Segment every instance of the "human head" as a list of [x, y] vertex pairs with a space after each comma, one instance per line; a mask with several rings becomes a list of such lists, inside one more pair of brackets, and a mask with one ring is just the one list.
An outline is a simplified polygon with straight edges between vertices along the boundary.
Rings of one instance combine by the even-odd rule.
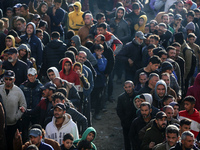
[[20, 16], [21, 15], [20, 8], [22, 5], [21, 3], [17, 3], [13, 8], [14, 14], [16, 16]]
[[59, 74], [59, 73], [56, 67], [52, 67], [48, 68], [47, 73], [48, 77], [52, 82], [54, 78], [59, 77], [60, 77]]
[[54, 107], [54, 115], [55, 119], [58, 119], [63, 118], [66, 112], [66, 106], [62, 103], [57, 103]]
[[116, 18], [118, 19], [122, 19], [124, 17], [125, 11], [123, 6], [121, 6], [117, 8], [116, 13]]
[[187, 18], [186, 16], [187, 20], [187, 23], [192, 22], [194, 20], [195, 14], [193, 10], [189, 10], [187, 14]]
[[47, 12], [48, 8], [48, 4], [45, 2], [41, 2], [37, 10], [38, 13], [41, 14], [45, 14]]
[[169, 24], [169, 15], [168, 14], [163, 14], [165, 15], [162, 15], [161, 19], [163, 20], [161, 21], [167, 25]]
[[164, 23], [159, 23], [158, 26], [159, 27], [158, 30], [158, 35], [161, 36], [167, 31], [167, 25]]
[[43, 97], [47, 98], [51, 97], [51, 96], [56, 90], [56, 85], [52, 83], [48, 82], [43, 86], [41, 88], [43, 91]]
[[145, 119], [149, 117], [152, 111], [151, 106], [152, 105], [148, 102], [142, 102], [140, 106], [140, 111], [143, 118]]
[[200, 9], [199, 8], [195, 8], [193, 11], [195, 12], [195, 18], [199, 19], [200, 17]]
[[27, 5], [26, 4], [22, 4], [20, 8], [20, 13], [22, 17], [26, 17], [29, 13], [29, 9]]
[[161, 59], [157, 56], [156, 55], [152, 56], [149, 60], [149, 64], [148, 65], [150, 68], [151, 72], [152, 72], [158, 69], [161, 63]]
[[38, 28], [37, 30], [36, 28], [36, 35], [42, 42], [43, 38], [43, 30]]
[[4, 21], [0, 19], [0, 30], [2, 31], [4, 27]]
[[7, 29], [9, 28], [9, 19], [4, 17], [0, 19], [4, 21], [4, 28]]
[[125, 93], [132, 94], [134, 90], [134, 83], [132, 81], [128, 80], [126, 82], [125, 80], [124, 86], [124, 90], [127, 92]]
[[183, 99], [184, 105], [184, 107], [187, 112], [192, 111], [193, 111], [196, 101], [196, 99], [192, 96], [187, 96]]
[[162, 73], [161, 75], [161, 79], [164, 80], [167, 86], [170, 87], [170, 74], [168, 73]]
[[35, 24], [33, 22], [29, 22], [26, 27], [26, 31], [27, 35], [30, 35], [35, 34], [36, 30], [35, 31], [36, 27]]
[[103, 45], [99, 44], [98, 44], [96, 45], [95, 46], [94, 51], [97, 56], [103, 55], [101, 54], [104, 52], [104, 48]]
[[98, 24], [102, 23], [106, 21], [105, 16], [103, 13], [98, 13], [96, 16], [97, 24]]
[[35, 68], [29, 68], [27, 72], [28, 80], [32, 83], [34, 83], [37, 77], [37, 72]]
[[91, 25], [93, 22], [93, 17], [91, 13], [86, 13], [84, 17], [85, 26], [86, 25]]
[[180, 122], [180, 127], [179, 125], [180, 131], [180, 135], [182, 135], [182, 133], [186, 131], [190, 131], [191, 127], [191, 125], [192, 121], [190, 119], [186, 118], [182, 119]]
[[72, 147], [74, 139], [73, 135], [70, 133], [68, 133], [64, 135], [63, 140], [62, 142], [64, 146], [66, 149], [70, 149]]
[[184, 5], [183, 1], [177, 1], [175, 4], [175, 9], [178, 10], [176, 11], [180, 13], [183, 9]]
[[57, 88], [61, 88], [62, 86], [63, 81], [62, 80], [60, 77], [57, 77], [53, 79], [53, 83], [55, 84]]
[[105, 41], [105, 36], [102, 34], [101, 34], [97, 35], [97, 37], [95, 38], [95, 42], [93, 43], [98, 44], [102, 44], [103, 45]]
[[171, 120], [173, 117], [174, 112], [173, 107], [169, 105], [165, 105], [163, 108], [163, 110], [167, 116], [167, 120], [170, 121], [171, 121]]
[[5, 43], [7, 48], [15, 47], [15, 39], [12, 35], [8, 35], [5, 39]]
[[54, 6], [57, 10], [58, 9], [60, 8], [62, 4], [62, 0], [54, 0]]
[[135, 14], [135, 15], [139, 16], [141, 9], [141, 8], [138, 2], [133, 2], [132, 7], [132, 9]]
[[156, 114], [156, 118], [155, 122], [156, 122], [158, 128], [161, 129], [165, 129], [167, 124], [167, 115], [162, 111], [161, 111]]
[[139, 31], [138, 30], [135, 34], [135, 38], [136, 42], [140, 45], [142, 44], [144, 39], [146, 39], [144, 36], [143, 32]]
[[171, 45], [176, 48], [176, 59], [179, 55], [180, 53], [181, 46], [178, 42], [175, 42]]
[[184, 131], [181, 136], [181, 140], [182, 146], [184, 149], [192, 149], [194, 145], [195, 137], [194, 139], [194, 134], [192, 132], [188, 131]]
[[82, 64], [84, 64], [84, 63], [87, 59], [87, 54], [83, 51], [79, 51], [78, 56], [77, 54], [76, 60]]
[[193, 44], [196, 40], [197, 38], [194, 33], [189, 33], [187, 39], [187, 40], [189, 44]]
[[107, 26], [106, 23], [100, 23], [97, 27], [97, 34], [101, 34], [105, 35], [107, 30]]
[[157, 24], [158, 24], [156, 20], [151, 20], [149, 24], [150, 32], [150, 33], [154, 33], [156, 28], [155, 28]]
[[7, 55], [8, 53], [8, 61], [11, 63], [13, 63], [17, 61], [18, 57], [18, 52], [16, 48], [12, 47], [8, 50]]
[[[153, 55], [153, 49], [156, 48], [156, 45], [152, 44], [149, 44], [147, 48], [148, 52], [148, 54], [151, 58]], [[148, 39], [149, 39], [149, 38], [148, 37]]]
[[174, 21], [174, 14], [170, 13], [168, 13], [169, 17], [169, 24], [173, 23]]
[[167, 53], [166, 50], [160, 50], [158, 53], [159, 58], [160, 56], [161, 62], [162, 62], [166, 61], [167, 57]]
[[179, 130], [177, 126], [173, 125], [168, 125], [166, 129], [166, 140], [170, 147], [171, 147], [175, 146], [177, 142], [179, 139]]
[[15, 80], [15, 73], [11, 70], [6, 70], [4, 74], [4, 78], [5, 86], [6, 89], [11, 89], [13, 87]]
[[[174, 101], [169, 104], [170, 105], [173, 107], [174, 111], [174, 116], [172, 117], [177, 118], [178, 113], [179, 115], [179, 111], [180, 105], [176, 102]], [[174, 97], [173, 98], [174, 100]]]
[[167, 86], [165, 82], [161, 79], [162, 80], [160, 80], [156, 83], [155, 90], [155, 94], [161, 99], [165, 98], [164, 97], [167, 93]]
[[36, 128], [32, 128], [29, 132], [29, 136], [31, 144], [33, 144], [37, 146], [39, 146], [41, 142], [42, 136], [42, 131], [40, 129]]
[[55, 31], [51, 33], [51, 40], [56, 40], [60, 39], [60, 33], [56, 31]]
[[[163, 99], [163, 102], [164, 106], [168, 105], [172, 106], [170, 104], [172, 102], [174, 102], [174, 97], [170, 95], [166, 95]], [[173, 108], [174, 107], [172, 107], [172, 108]]]
[[174, 17], [174, 23], [176, 26], [181, 23], [182, 19], [182, 16], [180, 14], [176, 14]]
[[185, 27], [187, 32], [187, 36], [189, 33], [194, 33], [196, 30], [195, 24], [193, 22], [189, 22], [190, 23], [187, 23], [186, 27]]
[[39, 25], [39, 21], [40, 23], [41, 18], [39, 14], [34, 14], [31, 20], [35, 25], [37, 28]]
[[161, 69], [162, 73], [167, 73], [171, 74], [173, 70], [173, 66], [170, 62], [166, 61], [162, 63]]
[[142, 83], [140, 84], [144, 86], [148, 79], [147, 74], [145, 72], [141, 72], [139, 75], [139, 82]]
[[59, 103], [63, 103], [64, 104], [66, 100], [66, 98], [64, 94], [60, 92], [56, 92], [51, 96], [52, 98], [52, 102], [53, 106], [54, 106]]
[[159, 75], [156, 73], [151, 73], [149, 76], [149, 86], [153, 89], [154, 89], [157, 82], [158, 80], [159, 82]]
[[150, 42], [150, 44], [153, 44], [157, 46], [159, 43], [160, 37], [157, 35], [154, 34], [149, 36]]
[[16, 20], [17, 26], [17, 30], [20, 31], [25, 31], [26, 27], [26, 20], [22, 17], [18, 17]]

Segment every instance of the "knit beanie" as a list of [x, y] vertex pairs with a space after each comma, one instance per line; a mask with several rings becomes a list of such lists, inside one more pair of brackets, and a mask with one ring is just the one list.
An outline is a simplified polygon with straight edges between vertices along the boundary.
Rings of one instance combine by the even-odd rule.
[[189, 22], [186, 26], [186, 30], [191, 30], [195, 31], [195, 26], [193, 22]]

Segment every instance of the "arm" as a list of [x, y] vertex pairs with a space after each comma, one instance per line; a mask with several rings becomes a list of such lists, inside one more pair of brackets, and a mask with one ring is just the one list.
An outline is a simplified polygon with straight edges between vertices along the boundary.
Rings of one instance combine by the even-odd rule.
[[97, 63], [97, 60], [96, 59], [88, 49], [85, 51], [87, 54], [87, 58], [94, 67]]
[[128, 63], [128, 62], [129, 56], [128, 58], [129, 54], [129, 47], [128, 49], [127, 45], [125, 45], [120, 52], [116, 55], [116, 59], [118, 59], [124, 62]]
[[19, 120], [21, 117], [23, 113], [20, 109], [22, 106], [26, 111], [27, 106], [26, 102], [25, 97], [22, 91], [20, 89], [19, 93], [20, 92], [18, 95], [19, 103], [18, 101], [19, 107], [18, 105], [19, 108], [16, 114], [16, 120]]
[[124, 43], [129, 41], [131, 37], [131, 32], [129, 27], [126, 21], [126, 25], [124, 27], [124, 35], [126, 35], [122, 37], [118, 37], [120, 41], [122, 41]]
[[80, 78], [81, 82], [82, 80], [83, 86], [86, 90], [90, 88], [90, 84], [87, 79], [83, 74]]
[[96, 61], [98, 61], [97, 66], [98, 66], [98, 70], [102, 72], [105, 70], [107, 63], [107, 62], [106, 58], [101, 58]]
[[190, 50], [186, 50], [185, 53], [185, 70], [184, 79], [186, 79], [190, 71], [192, 63], [192, 54]]
[[80, 102], [80, 97], [78, 93], [78, 92], [74, 86], [72, 86], [69, 91], [68, 99], [74, 104], [79, 104]]

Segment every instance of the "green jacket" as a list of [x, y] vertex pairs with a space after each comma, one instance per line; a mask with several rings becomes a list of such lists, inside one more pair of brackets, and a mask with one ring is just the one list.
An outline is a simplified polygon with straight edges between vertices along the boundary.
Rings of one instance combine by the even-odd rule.
[[94, 143], [92, 142], [95, 140], [97, 133], [96, 135], [96, 130], [92, 127], [88, 127], [85, 131], [82, 136], [83, 137], [79, 139], [74, 141], [73, 144], [77, 147], [79, 142], [82, 140], [86, 140], [87, 135], [91, 132], [94, 132], [95, 134], [94, 138], [91, 142], [92, 146], [92, 149], [90, 150], [97, 150], [97, 149]]

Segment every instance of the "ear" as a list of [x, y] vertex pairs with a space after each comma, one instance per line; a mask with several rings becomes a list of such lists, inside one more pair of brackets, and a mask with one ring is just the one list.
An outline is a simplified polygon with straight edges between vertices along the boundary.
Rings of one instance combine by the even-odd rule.
[[152, 107], [150, 110], [150, 113], [152, 113]]
[[36, 75], [36, 77], [37, 79], [38, 75]]

